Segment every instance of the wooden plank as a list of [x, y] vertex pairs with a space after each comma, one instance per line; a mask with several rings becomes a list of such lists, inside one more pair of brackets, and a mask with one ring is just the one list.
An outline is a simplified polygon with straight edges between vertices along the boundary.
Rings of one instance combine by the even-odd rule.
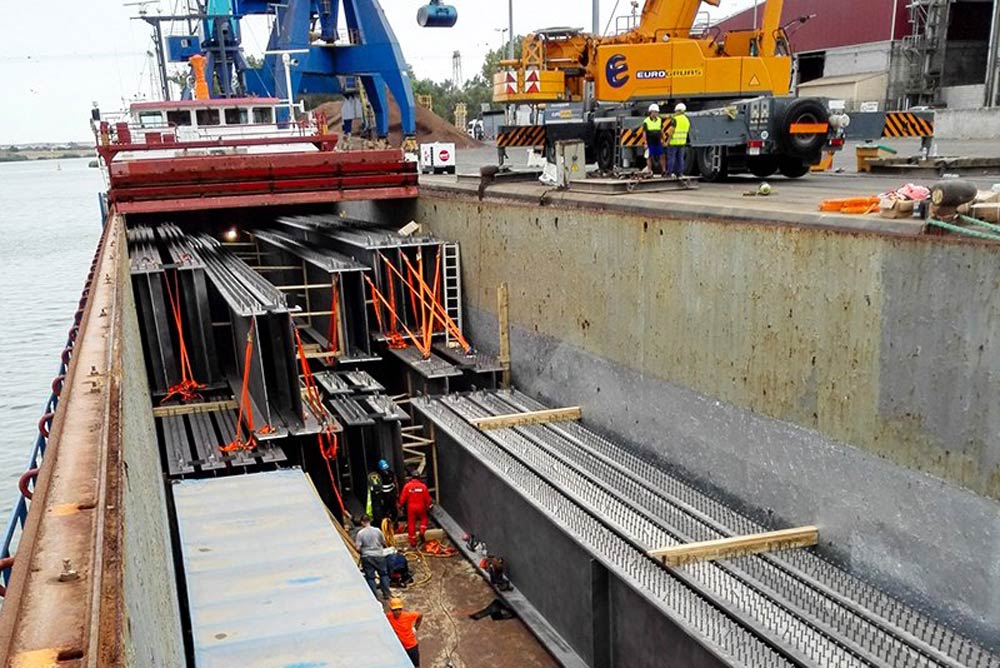
[[502, 370], [501, 381], [501, 388], [509, 390], [511, 383], [511, 362], [509, 316], [509, 296], [507, 284], [503, 282], [497, 287], [499, 335], [499, 351], [498, 362]]
[[[425, 538], [427, 541], [434, 540], [441, 541], [446, 539], [447, 537], [444, 531], [439, 528], [428, 528], [425, 534]], [[394, 546], [400, 549], [403, 549], [409, 546], [408, 541], [408, 537], [404, 528], [403, 532], [395, 534], [393, 540]]]
[[581, 418], [581, 408], [578, 406], [568, 407], [494, 416], [475, 419], [471, 421], [474, 426], [482, 430], [498, 429], [529, 425], [542, 424], [551, 422], [575, 420]]
[[418, 437], [405, 433], [402, 436], [404, 446], [412, 446], [431, 445], [435, 442], [431, 439]]
[[818, 543], [818, 529], [815, 525], [795, 528], [677, 545], [651, 550], [646, 554], [672, 568], [699, 562], [738, 557], [753, 554], [813, 546]]
[[233, 400], [222, 400], [189, 404], [167, 405], [153, 407], [153, 417], [164, 417], [229, 410], [237, 409], [237, 403]]

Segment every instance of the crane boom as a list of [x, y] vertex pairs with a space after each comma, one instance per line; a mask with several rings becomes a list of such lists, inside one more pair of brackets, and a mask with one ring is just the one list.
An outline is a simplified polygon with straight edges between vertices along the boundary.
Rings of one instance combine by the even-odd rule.
[[657, 35], [667, 34], [672, 38], [688, 36], [702, 3], [714, 6], [719, 6], [721, 0], [647, 0], [644, 6], [637, 32], [646, 38], [655, 39]]
[[676, 98], [710, 100], [732, 99], [752, 95], [785, 95], [790, 88], [791, 60], [786, 38], [780, 24], [784, 0], [766, 0], [762, 27], [744, 30], [715, 31], [702, 35], [692, 35], [694, 22], [703, 4], [719, 6], [721, 0], [646, 0], [638, 26], [625, 33], [606, 37], [562, 29], [545, 30], [529, 36], [523, 41], [521, 59], [503, 63], [511, 68], [494, 76], [494, 101], [512, 103], [570, 102], [583, 100], [588, 85], [593, 85], [593, 99], [600, 102], [623, 103]]

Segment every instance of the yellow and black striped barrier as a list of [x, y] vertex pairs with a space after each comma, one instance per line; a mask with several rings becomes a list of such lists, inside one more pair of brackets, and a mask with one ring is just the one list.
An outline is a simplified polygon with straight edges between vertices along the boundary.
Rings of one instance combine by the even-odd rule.
[[912, 112], [886, 112], [885, 121], [882, 137], [934, 137], [934, 123], [932, 119], [928, 119]]
[[511, 127], [501, 128], [497, 138], [497, 146], [502, 148], [511, 147], [537, 147], [545, 145], [545, 126], [521, 126], [517, 127]]
[[641, 126], [636, 128], [627, 128], [622, 131], [620, 141], [620, 145], [628, 147], [632, 147], [644, 145], [645, 141], [645, 134], [644, 130]]

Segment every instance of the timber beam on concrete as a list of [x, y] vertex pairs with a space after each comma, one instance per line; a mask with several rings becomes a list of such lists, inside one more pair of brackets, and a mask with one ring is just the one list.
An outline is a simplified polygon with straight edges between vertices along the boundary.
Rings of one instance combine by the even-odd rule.
[[761, 553], [815, 546], [818, 542], [818, 528], [814, 526], [805, 526], [796, 528], [682, 544], [651, 550], [647, 552], [650, 557], [670, 567], [678, 567], [704, 561], [711, 561], [732, 558]]
[[474, 426], [481, 430], [502, 429], [523, 426], [543, 424], [553, 422], [577, 420], [581, 418], [582, 412], [580, 406], [573, 406], [563, 408], [549, 409], [493, 416], [476, 419], [471, 421]]
[[189, 404], [165, 405], [154, 407], [152, 411], [154, 417], [165, 417], [214, 412], [228, 410], [234, 410], [239, 407], [234, 399], [226, 400], [202, 402]]

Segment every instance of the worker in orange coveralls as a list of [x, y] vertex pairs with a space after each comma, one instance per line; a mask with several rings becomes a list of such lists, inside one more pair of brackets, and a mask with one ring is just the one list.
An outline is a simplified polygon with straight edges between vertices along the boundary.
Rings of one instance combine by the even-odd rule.
[[419, 540], [423, 543], [428, 523], [428, 512], [433, 505], [433, 501], [429, 493], [428, 486], [415, 475], [411, 474], [402, 489], [399, 499], [399, 504], [401, 508], [405, 506], [407, 515], [409, 544], [413, 547], [417, 546], [416, 535], [419, 522]]

